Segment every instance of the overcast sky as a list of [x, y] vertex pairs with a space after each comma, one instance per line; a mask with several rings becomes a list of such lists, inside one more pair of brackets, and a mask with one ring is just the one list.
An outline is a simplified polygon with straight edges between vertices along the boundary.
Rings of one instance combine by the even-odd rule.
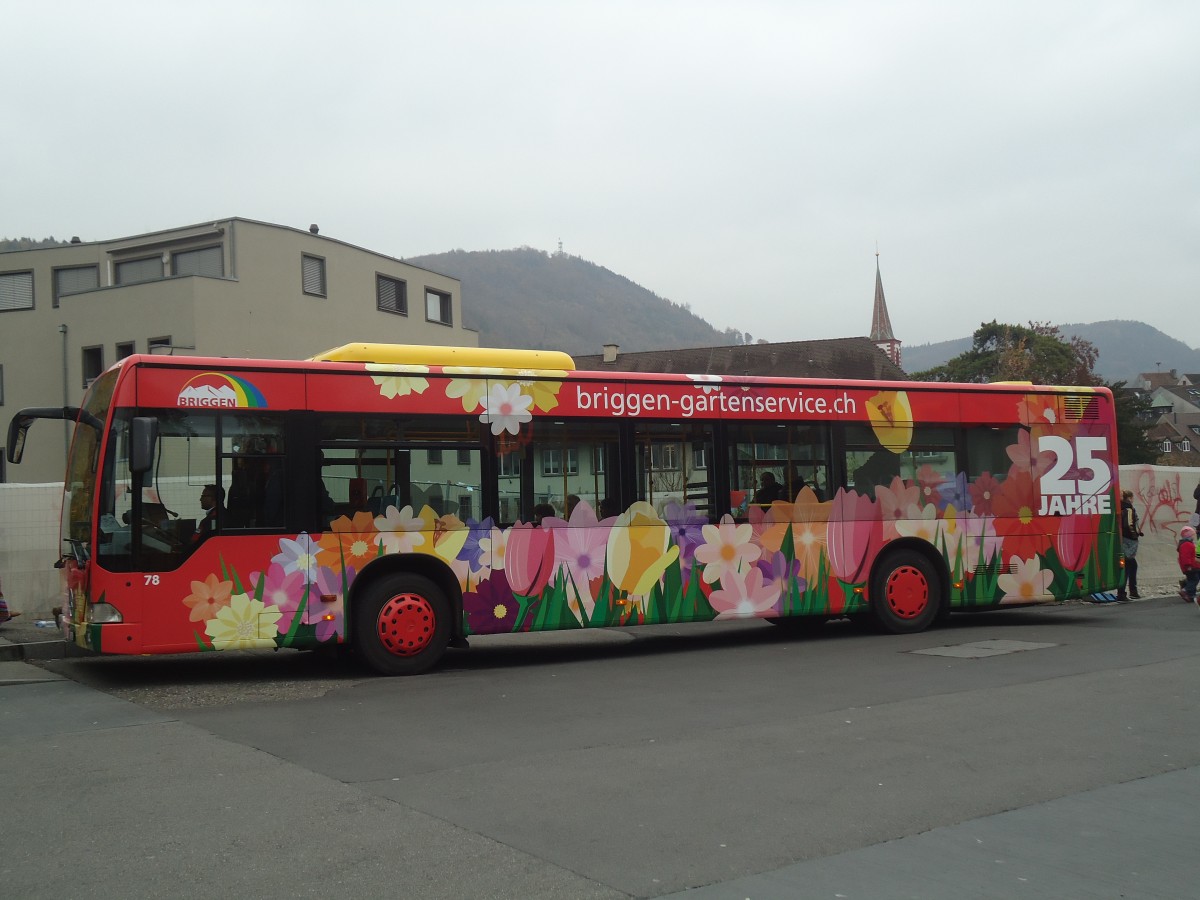
[[528, 246], [580, 255], [691, 309], [712, 323], [776, 341], [847, 336], [869, 332], [877, 251], [895, 334], [908, 345], [968, 336], [983, 320], [1075, 322], [1138, 318], [1196, 347], [1200, 341], [1200, 2], [1063, 0], [855, 2], [377, 2], [3, 2], [3, 137], [0, 141], [0, 235], [104, 240], [234, 215], [303, 228], [393, 256]]

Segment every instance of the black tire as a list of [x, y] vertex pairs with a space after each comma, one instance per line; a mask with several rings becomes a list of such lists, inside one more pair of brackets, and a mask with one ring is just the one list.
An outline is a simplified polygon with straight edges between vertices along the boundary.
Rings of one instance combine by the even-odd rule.
[[352, 608], [353, 645], [357, 653], [370, 668], [383, 675], [413, 675], [428, 671], [440, 660], [448, 644], [451, 632], [451, 605], [442, 591], [429, 578], [411, 573], [396, 573], [385, 576], [368, 587]]
[[827, 621], [827, 616], [789, 616], [768, 618], [766, 621], [789, 633], [806, 635], [820, 633]]
[[889, 553], [877, 566], [871, 584], [870, 604], [872, 615], [879, 628], [889, 633], [904, 634], [924, 631], [938, 619], [943, 603], [941, 583], [934, 567], [925, 556], [915, 550], [901, 549]]

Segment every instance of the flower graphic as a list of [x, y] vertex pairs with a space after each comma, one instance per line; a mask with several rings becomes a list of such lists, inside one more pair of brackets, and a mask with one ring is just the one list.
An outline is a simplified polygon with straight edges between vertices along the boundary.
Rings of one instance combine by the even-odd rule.
[[250, 574], [249, 581], [254, 587], [255, 595], [260, 596], [265, 606], [274, 606], [280, 613], [279, 629], [285, 633], [290, 629], [301, 601], [305, 595], [306, 581], [299, 572], [288, 572], [279, 564], [273, 563], [265, 573], [255, 572]]
[[1056, 552], [1064, 568], [1072, 572], [1081, 572], [1093, 547], [1093, 537], [1099, 531], [1099, 516], [1091, 514], [1074, 514], [1061, 518], [1058, 532], [1055, 541]]
[[964, 569], [970, 572], [979, 564], [987, 564], [1001, 553], [1001, 538], [996, 534], [994, 517], [960, 513], [957, 518], [963, 542]]
[[730, 571], [721, 581], [721, 586], [710, 594], [709, 603], [717, 613], [716, 619], [746, 618], [766, 615], [777, 611], [776, 606], [781, 594], [780, 583], [765, 583], [763, 571], [755, 565], [744, 572]]
[[705, 515], [697, 511], [695, 504], [690, 502], [685, 504], [670, 499], [662, 511], [671, 532], [672, 539], [679, 548], [681, 568], [686, 578], [690, 571], [695, 550], [703, 541], [702, 528], [709, 521]]
[[365, 367], [367, 371], [381, 373], [372, 376], [372, 380], [380, 389], [380, 394], [387, 399], [393, 399], [411, 394], [420, 394], [427, 390], [430, 382], [422, 375], [429, 372], [429, 367], [418, 365], [387, 365], [367, 363]]
[[993, 500], [1001, 484], [994, 478], [990, 472], [984, 471], [975, 481], [968, 485], [968, 489], [971, 499], [971, 510], [978, 515], [991, 515], [993, 511]]
[[1006, 448], [1006, 452], [1013, 464], [1013, 469], [1027, 473], [1034, 478], [1038, 478], [1050, 469], [1054, 463], [1055, 458], [1053, 453], [1048, 452], [1034, 453], [1030, 432], [1023, 429], [1019, 431], [1017, 443]]
[[909, 518], [903, 519], [896, 522], [897, 535], [917, 538], [933, 544], [939, 531], [936, 506], [930, 504], [922, 507]]
[[670, 530], [666, 523], [656, 515], [651, 505], [644, 501], [637, 501], [617, 517], [609, 534], [606, 559], [609, 576], [615, 586], [631, 595], [643, 596], [651, 590], [670, 564], [678, 558], [679, 548], [672, 543]]
[[566, 569], [568, 602], [573, 613], [582, 621], [581, 610], [590, 618], [595, 604], [595, 598], [590, 585], [603, 576], [608, 538], [610, 529], [599, 525], [591, 508], [585, 501], [579, 501], [572, 512], [569, 525], [552, 529], [556, 563]]
[[[523, 377], [517, 383], [524, 393], [531, 397], [534, 408], [543, 411], [553, 410], [558, 404], [558, 394], [561, 388], [561, 382], [543, 380], [531, 377], [536, 373], [529, 371], [524, 371], [520, 373]], [[556, 374], [567, 374], [564, 372]]]
[[889, 486], [876, 486], [875, 495], [879, 508], [885, 536], [888, 540], [898, 536], [898, 522], [920, 516], [921, 497], [922, 493], [920, 486], [914, 483], [906, 483], [896, 475]]
[[552, 535], [552, 531], [525, 524], [518, 524], [509, 529], [505, 559], [506, 577], [514, 592], [527, 597], [539, 596], [548, 583], [556, 567]]
[[215, 617], [219, 610], [229, 605], [231, 600], [233, 585], [231, 581], [219, 581], [215, 574], [209, 574], [204, 581], [191, 581], [192, 593], [183, 599], [183, 603], [190, 609], [189, 622], [207, 621]]
[[531, 421], [532, 415], [529, 410], [533, 400], [531, 396], [521, 393], [521, 387], [515, 384], [507, 386], [497, 383], [492, 385], [485, 399], [485, 408], [478, 418], [481, 423], [490, 424], [492, 434], [498, 435], [505, 431], [515, 435], [519, 433], [520, 425]]
[[[448, 398], [457, 398], [461, 399], [463, 410], [468, 413], [473, 412], [481, 405], [487, 393], [487, 380], [481, 377], [475, 378], [452, 378], [447, 387], [446, 394]], [[472, 369], [453, 367], [445, 367], [442, 372], [446, 373], [455, 372], [466, 373], [476, 371]]]
[[709, 393], [720, 390], [720, 386], [723, 379], [721, 375], [713, 374], [688, 374], [687, 377], [698, 385], [704, 393]]
[[460, 553], [460, 558], [467, 562], [472, 573], [480, 571], [486, 564], [483, 559], [490, 548], [490, 536], [495, 527], [491, 517], [486, 517], [482, 522], [471, 519], [467, 522], [468, 533]]
[[374, 528], [378, 532], [374, 537], [375, 542], [383, 547], [387, 553], [411, 553], [426, 543], [424, 531], [432, 525], [421, 517], [415, 516], [411, 505], [407, 505], [400, 510], [390, 505], [383, 516], [375, 517]]
[[866, 405], [869, 420], [876, 437], [881, 445], [894, 453], [900, 453], [908, 449], [912, 439], [913, 421], [911, 406], [906, 391], [881, 391], [867, 400]]
[[376, 555], [377, 538], [375, 524], [375, 519], [369, 511], [355, 512], [353, 519], [346, 516], [339, 517], [330, 524], [331, 531], [321, 537], [316, 558], [317, 564], [323, 566], [337, 566], [354, 564], [359, 569]]
[[1050, 571], [1041, 569], [1037, 557], [1023, 561], [1014, 555], [1009, 562], [1014, 572], [1000, 575], [997, 580], [997, 586], [1004, 594], [1000, 604], [1018, 604], [1034, 602], [1045, 597], [1049, 592], [1049, 587], [1054, 574]]
[[872, 562], [882, 543], [883, 534], [882, 525], [876, 505], [869, 497], [839, 488], [833, 500], [827, 534], [828, 557], [831, 570], [839, 580], [848, 584], [861, 584], [865, 582]]
[[318, 543], [312, 540], [308, 534], [300, 533], [295, 540], [284, 538], [280, 539], [280, 552], [272, 558], [272, 562], [281, 566], [286, 573], [299, 572], [306, 582], [311, 582], [315, 576], [316, 562], [316, 554], [320, 548]]
[[317, 640], [323, 642], [328, 641], [338, 634], [345, 635], [344, 616], [344, 595], [356, 574], [353, 568], [347, 567], [344, 572], [328, 567], [320, 567], [317, 572], [306, 615], [307, 621], [315, 626]]
[[929, 464], [923, 464], [916, 473], [916, 480], [919, 486], [919, 496], [921, 505], [936, 504], [940, 496], [940, 489], [944, 482], [943, 476]]
[[704, 565], [702, 577], [705, 583], [712, 584], [723, 578], [727, 572], [738, 572], [749, 567], [760, 557], [762, 550], [752, 542], [753, 526], [749, 523], [736, 524], [730, 519], [717, 525], [705, 524], [702, 529], [704, 543], [695, 549], [695, 561]]
[[514, 599], [503, 572], [497, 572], [489, 579], [478, 585], [475, 591], [464, 595], [463, 604], [470, 634], [489, 634], [510, 632], [515, 628], [520, 606]]
[[1029, 473], [1014, 466], [993, 499], [992, 507], [995, 514], [995, 526], [997, 533], [1003, 537], [1003, 554], [1005, 558], [1018, 557], [1022, 559], [1031, 559], [1049, 548], [1051, 539], [1046, 532], [1058, 530], [1058, 517], [1038, 518], [1035, 513], [1038, 503], [1038, 493]]
[[279, 610], [241, 593], [232, 596], [229, 605], [221, 608], [214, 617], [206, 621], [205, 629], [215, 650], [273, 648], [278, 630], [278, 622], [281, 617]]

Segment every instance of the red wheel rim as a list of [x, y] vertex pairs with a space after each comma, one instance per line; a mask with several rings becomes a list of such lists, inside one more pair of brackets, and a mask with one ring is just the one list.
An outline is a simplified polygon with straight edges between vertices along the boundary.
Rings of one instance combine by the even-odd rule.
[[929, 584], [924, 574], [917, 568], [910, 566], [901, 566], [890, 572], [885, 585], [885, 595], [888, 606], [901, 619], [912, 619], [917, 617], [927, 608], [929, 601]]
[[429, 646], [433, 639], [436, 627], [436, 614], [434, 608], [426, 598], [418, 594], [405, 593], [393, 596], [382, 605], [377, 620], [377, 630], [379, 638], [385, 649], [392, 654], [406, 657], [418, 654]]

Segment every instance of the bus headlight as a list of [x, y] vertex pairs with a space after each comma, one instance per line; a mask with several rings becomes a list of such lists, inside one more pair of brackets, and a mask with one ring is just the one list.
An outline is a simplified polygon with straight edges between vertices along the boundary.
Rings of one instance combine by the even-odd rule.
[[123, 622], [123, 617], [117, 608], [107, 603], [102, 602], [90, 605], [88, 619], [91, 624], [113, 624]]

